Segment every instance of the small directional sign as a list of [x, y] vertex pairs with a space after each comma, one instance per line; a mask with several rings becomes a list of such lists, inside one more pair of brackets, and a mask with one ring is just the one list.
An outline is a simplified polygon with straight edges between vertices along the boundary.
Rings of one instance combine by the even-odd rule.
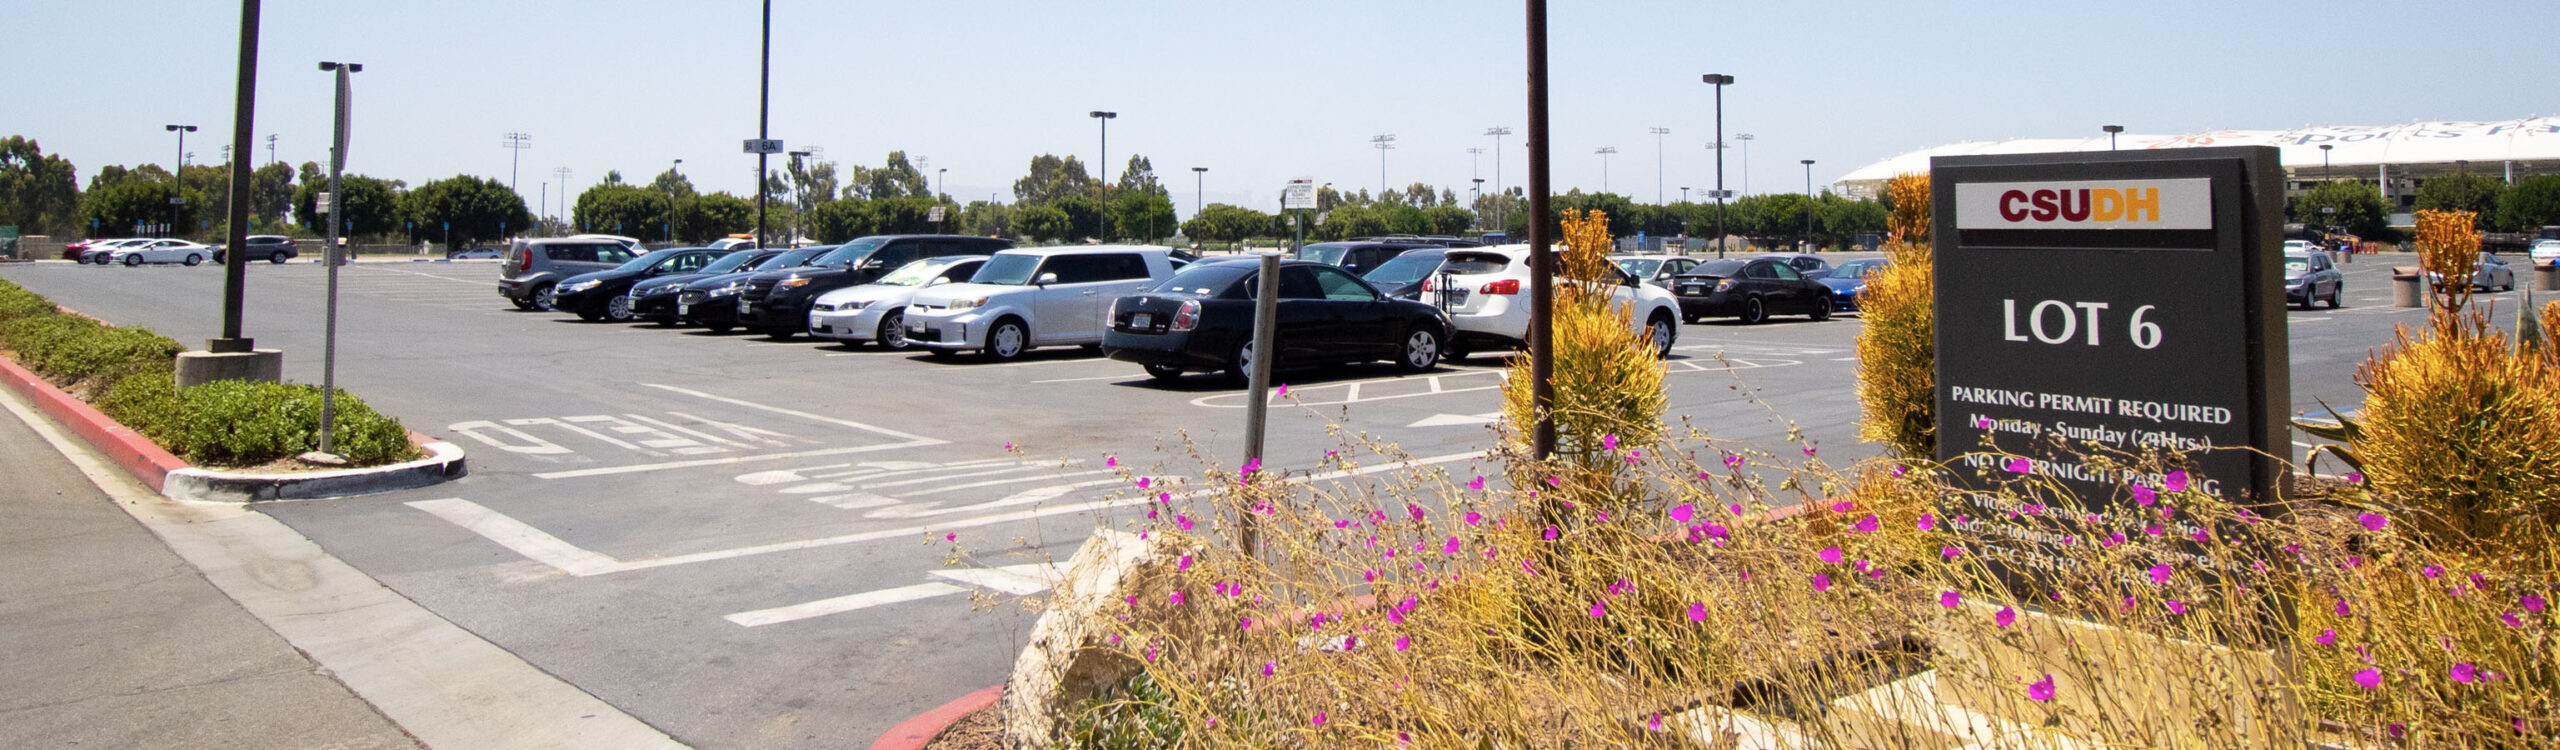
[[785, 152], [784, 142], [779, 139], [746, 139], [743, 143], [743, 149], [745, 153], [754, 154], [779, 154]]

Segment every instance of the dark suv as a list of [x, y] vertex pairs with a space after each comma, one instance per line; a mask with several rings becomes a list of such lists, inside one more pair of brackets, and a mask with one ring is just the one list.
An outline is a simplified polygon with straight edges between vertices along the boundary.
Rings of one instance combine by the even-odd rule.
[[918, 259], [965, 255], [986, 255], [1015, 246], [1011, 240], [970, 236], [932, 235], [885, 235], [854, 239], [800, 267], [760, 273], [748, 278], [746, 288], [738, 298], [738, 324], [777, 339], [788, 338], [806, 329], [813, 300], [825, 292], [873, 282], [885, 273]]
[[1423, 248], [1445, 248], [1446, 246], [1420, 241], [1393, 240], [1389, 241], [1353, 241], [1310, 244], [1301, 248], [1296, 259], [1313, 261], [1335, 266], [1358, 276], [1368, 273], [1387, 261], [1408, 251]]
[[628, 245], [611, 239], [572, 237], [514, 241], [501, 265], [498, 292], [522, 310], [551, 310], [551, 295], [556, 283], [570, 276], [613, 269], [638, 256]]
[[[281, 264], [298, 256], [298, 249], [292, 237], [278, 235], [251, 235], [246, 237], [244, 258], [252, 260], [264, 259], [273, 264]], [[224, 262], [227, 248], [218, 244], [212, 252], [212, 262], [219, 264]]]

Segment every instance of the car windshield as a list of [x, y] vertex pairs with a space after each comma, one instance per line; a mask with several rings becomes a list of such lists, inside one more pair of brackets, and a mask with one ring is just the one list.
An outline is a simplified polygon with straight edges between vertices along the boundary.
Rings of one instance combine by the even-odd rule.
[[1005, 285], [1021, 285], [1028, 284], [1041, 261], [1040, 255], [998, 253], [987, 262], [969, 279], [970, 283]]
[[1651, 278], [1659, 269], [1664, 261], [1654, 259], [1623, 259], [1616, 262], [1620, 269], [1632, 276], [1639, 278]]
[[1693, 268], [1686, 275], [1708, 276], [1722, 278], [1731, 278], [1736, 276], [1744, 265], [1746, 261], [1736, 260], [1722, 260], [1703, 263]]
[[811, 262], [810, 265], [840, 266], [848, 266], [857, 264], [886, 242], [879, 239], [867, 239], [847, 243]]
[[1445, 271], [1458, 275], [1469, 275], [1499, 272], [1508, 267], [1510, 259], [1504, 254], [1488, 252], [1453, 252], [1446, 255]]
[[1314, 261], [1337, 266], [1350, 249], [1350, 245], [1330, 244], [1318, 244], [1303, 247], [1297, 255], [1297, 259]]
[[1189, 266], [1149, 292], [1153, 294], [1169, 296], [1200, 297], [1212, 297], [1223, 293], [1241, 279], [1254, 275], [1258, 271], [1257, 264], [1245, 263], [1223, 263]]
[[754, 258], [759, 252], [754, 250], [738, 250], [725, 255], [697, 271], [704, 274], [723, 274], [733, 272]]
[[894, 286], [916, 286], [924, 283], [940, 273], [950, 265], [962, 261], [966, 258], [948, 257], [925, 259], [911, 262], [883, 276], [875, 283]]
[[794, 268], [804, 265], [810, 260], [831, 249], [826, 247], [817, 247], [787, 251], [776, 256], [764, 263], [755, 266], [755, 270], [776, 270]]
[[1373, 284], [1383, 287], [1398, 286], [1420, 280], [1438, 269], [1446, 255], [1445, 251], [1424, 249], [1411, 251], [1396, 256], [1368, 272], [1363, 278]]
[[1885, 261], [1878, 259], [1866, 259], [1846, 262], [1836, 267], [1830, 276], [1834, 278], [1851, 279], [1861, 279], [1866, 275], [1884, 267]]

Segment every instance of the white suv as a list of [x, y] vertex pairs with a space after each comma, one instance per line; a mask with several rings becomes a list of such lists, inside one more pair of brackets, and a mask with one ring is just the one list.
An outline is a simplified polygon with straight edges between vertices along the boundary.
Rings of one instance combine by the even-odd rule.
[[[1420, 301], [1446, 309], [1458, 332], [1448, 349], [1447, 359], [1464, 358], [1470, 349], [1519, 347], [1526, 339], [1530, 320], [1530, 304], [1526, 293], [1530, 275], [1527, 244], [1448, 250], [1439, 276], [1427, 280]], [[1677, 336], [1680, 315], [1677, 297], [1666, 289], [1639, 282], [1612, 265], [1606, 270], [1617, 279], [1610, 298], [1615, 305], [1631, 305], [1632, 331], [1648, 337], [1659, 356], [1667, 356]], [[1552, 255], [1560, 259], [1564, 249], [1558, 245]]]
[[993, 255], [966, 283], [937, 286], [917, 291], [904, 314], [906, 340], [940, 357], [972, 348], [999, 360], [1011, 360], [1039, 345], [1101, 345], [1110, 305], [1121, 296], [1140, 293], [1171, 277], [1176, 267], [1171, 248], [1155, 246], [1076, 246], [1004, 250]]

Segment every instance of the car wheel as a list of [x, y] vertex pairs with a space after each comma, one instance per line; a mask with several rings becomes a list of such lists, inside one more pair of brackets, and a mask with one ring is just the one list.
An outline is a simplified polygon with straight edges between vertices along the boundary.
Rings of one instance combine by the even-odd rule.
[[269, 256], [269, 260], [271, 264], [284, 264], [288, 259], [287, 254], [281, 251], [277, 251]]
[[200, 265], [204, 259], [201, 255], [193, 254], [189, 254], [183, 261], [183, 265], [191, 267]]
[[577, 316], [585, 322], [600, 322], [606, 319], [607, 315], [604, 311], [591, 306], [576, 309]]
[[1647, 331], [1648, 340], [1652, 343], [1658, 358], [1667, 358], [1676, 339], [1677, 328], [1673, 321], [1673, 315], [1667, 312], [1657, 312], [1648, 320]]
[[1252, 342], [1248, 340], [1238, 344], [1231, 355], [1224, 375], [1231, 384], [1242, 385], [1249, 385], [1252, 371], [1254, 354]]
[[2328, 308], [2336, 309], [2342, 306], [2343, 288], [2343, 283], [2342, 283], [2333, 288], [2332, 292], [2327, 301]]
[[509, 300], [517, 309], [527, 311], [532, 311], [537, 309], [537, 303], [529, 298], [509, 298]]
[[875, 339], [882, 348], [893, 351], [909, 349], [912, 343], [903, 335], [903, 312], [890, 312], [884, 316]]
[[1440, 334], [1425, 326], [1417, 326], [1409, 331], [1400, 347], [1400, 355], [1396, 361], [1397, 368], [1404, 372], [1415, 372], [1429, 369], [1440, 361], [1442, 349]]
[[625, 295], [618, 295], [609, 296], [604, 306], [604, 317], [608, 320], [619, 323], [632, 321], [635, 316], [630, 298]]
[[770, 339], [778, 341], [792, 339], [801, 329], [787, 327], [761, 331]]
[[727, 334], [735, 328], [734, 323], [721, 322], [719, 323], [705, 323], [706, 329], [716, 334]]
[[1816, 302], [1809, 314], [1809, 318], [1814, 321], [1824, 321], [1830, 319], [1832, 312], [1832, 302], [1828, 296], [1816, 298]]
[[1009, 361], [1017, 359], [1029, 349], [1027, 330], [1021, 322], [1011, 317], [1000, 321], [987, 332], [984, 353], [991, 358], [1000, 361]]
[[133, 267], [141, 265], [143, 261], [142, 257], [137, 254], [125, 256], [124, 265], [129, 267]]
[[1182, 368], [1164, 365], [1148, 364], [1142, 366], [1147, 375], [1155, 381], [1168, 383], [1177, 380], [1183, 373]]
[[536, 309], [543, 311], [556, 311], [556, 305], [555, 284], [545, 284], [538, 287], [533, 291], [532, 296]]
[[946, 359], [951, 357], [955, 354], [955, 350], [943, 348], [927, 348], [926, 352], [931, 358], [938, 359]]
[[1761, 298], [1755, 296], [1747, 298], [1739, 319], [1742, 324], [1757, 324], [1765, 321], [1767, 314], [1764, 304]]

